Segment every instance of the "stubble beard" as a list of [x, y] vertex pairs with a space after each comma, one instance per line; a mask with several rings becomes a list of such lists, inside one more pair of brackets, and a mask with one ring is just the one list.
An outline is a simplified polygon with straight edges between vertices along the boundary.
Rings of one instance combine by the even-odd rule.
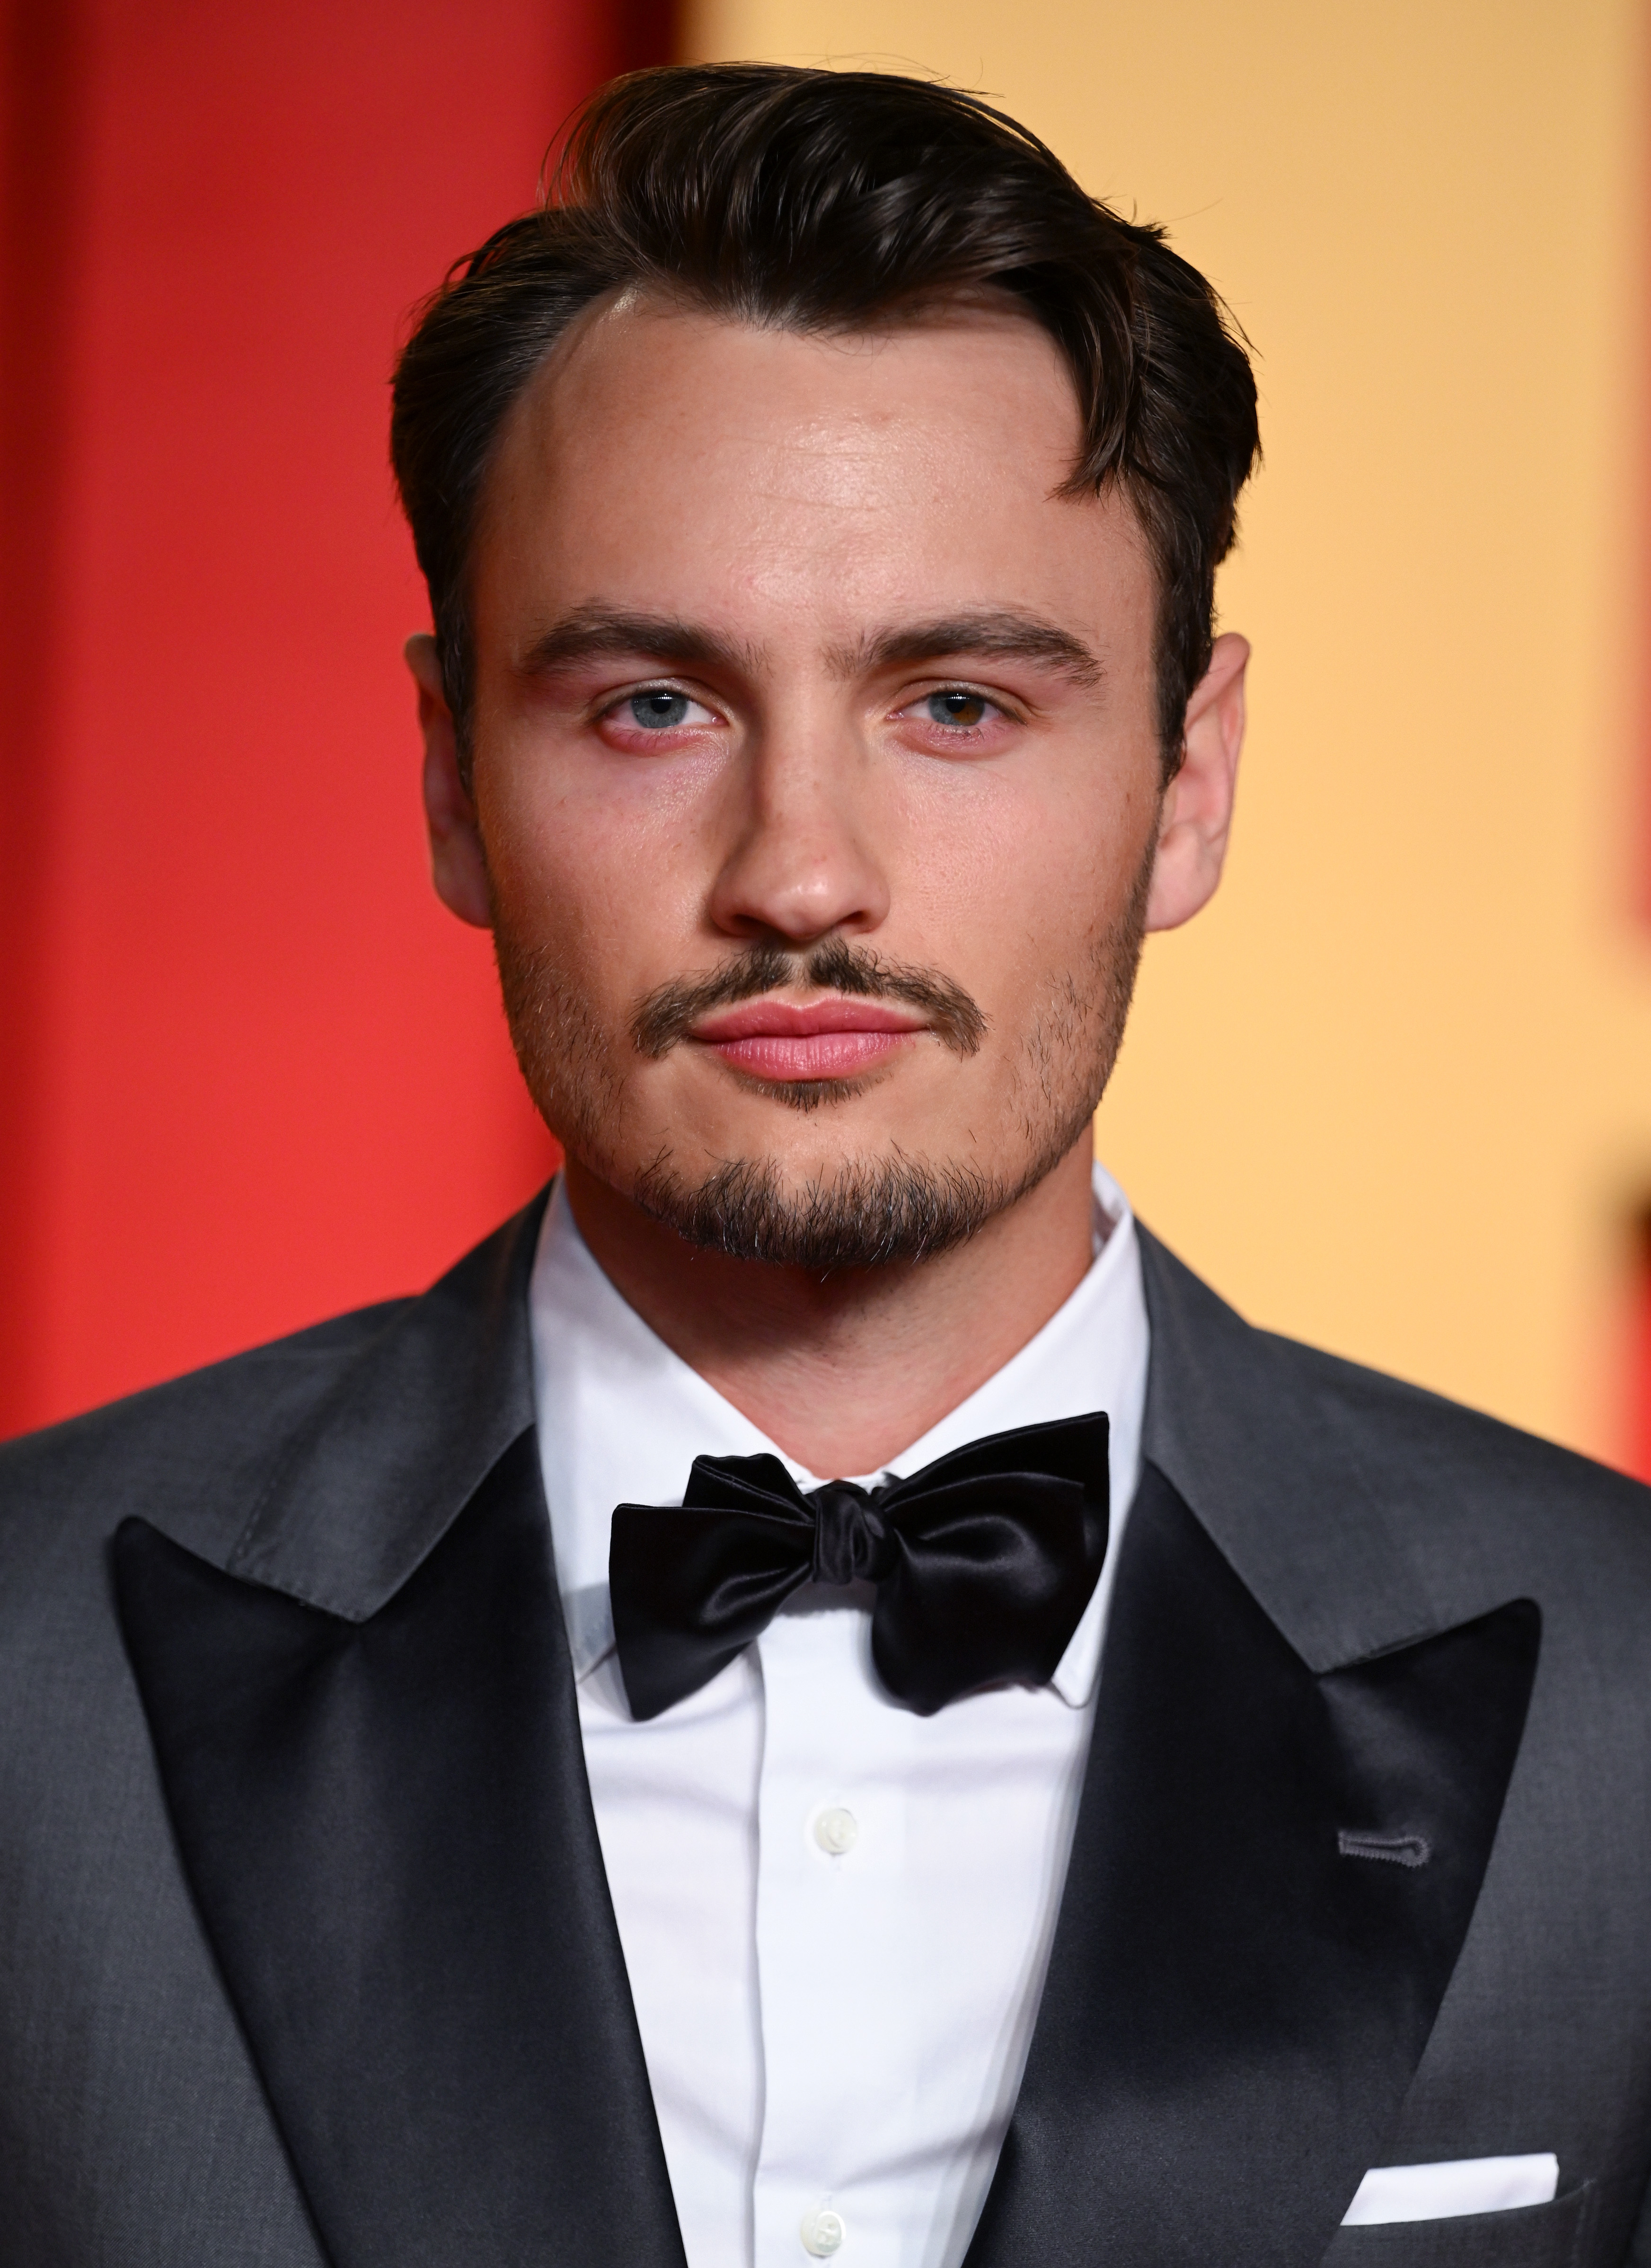
[[[1018, 1161], [1000, 1168], [910, 1155], [893, 1143], [884, 1155], [845, 1155], [829, 1174], [792, 1182], [773, 1156], [740, 1156], [697, 1174], [683, 1167], [668, 1145], [641, 1167], [627, 1167], [612, 1152], [628, 1078], [639, 1055], [667, 1051], [650, 1040], [649, 1011], [671, 987], [638, 1005], [626, 1030], [608, 1030], [550, 946], [520, 939], [497, 905], [493, 934], [503, 999], [517, 1059], [537, 1108], [568, 1152], [693, 1246], [736, 1258], [824, 1274], [921, 1262], [962, 1243], [1032, 1191], [1083, 1137], [1117, 1060], [1142, 951], [1153, 863], [1150, 852], [1138, 873], [1124, 910], [1092, 939], [1085, 966], [1053, 980], [1018, 1052], [1012, 1107], [1022, 1140]], [[856, 975], [844, 985], [845, 961], [834, 963], [840, 989], [909, 1000], [915, 983], [949, 990], [964, 1035], [969, 1010], [979, 1020], [972, 1042], [947, 1041], [960, 1055], [976, 1051], [985, 1020], [949, 980], [929, 972], [898, 971], [905, 984], [880, 985], [878, 956], [848, 947]], [[830, 983], [832, 940], [822, 954], [748, 956], [752, 991], [723, 986], [723, 997], [750, 997], [786, 979]], [[859, 1087], [853, 1081], [769, 1091], [795, 1108], [851, 1101]]]

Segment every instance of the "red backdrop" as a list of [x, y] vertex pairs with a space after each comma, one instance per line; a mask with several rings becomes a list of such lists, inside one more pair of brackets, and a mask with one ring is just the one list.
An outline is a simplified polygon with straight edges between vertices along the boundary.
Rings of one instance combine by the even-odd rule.
[[412, 710], [398, 648], [427, 617], [386, 469], [387, 373], [409, 309], [458, 254], [532, 198], [542, 151], [572, 104], [609, 70], [660, 55], [667, 11], [514, 0], [291, 0], [277, 10], [199, 0], [16, 0], [7, 25], [0, 567], [4, 707], [0, 722], [0, 1431], [41, 1422], [351, 1304], [420, 1285], [530, 1191], [552, 1160], [519, 1088], [496, 1003], [486, 940], [453, 923], [431, 897], [420, 833]]

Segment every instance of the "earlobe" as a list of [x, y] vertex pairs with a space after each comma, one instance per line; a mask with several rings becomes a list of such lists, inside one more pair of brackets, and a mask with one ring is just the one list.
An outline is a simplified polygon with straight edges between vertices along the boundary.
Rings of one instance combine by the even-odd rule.
[[418, 693], [418, 718], [424, 745], [423, 789], [434, 886], [440, 899], [458, 917], [476, 927], [491, 928], [491, 918], [485, 858], [474, 805], [461, 771], [455, 726], [446, 702], [435, 640], [426, 633], [409, 637], [403, 652]]
[[1183, 765], [1165, 793], [1146, 924], [1149, 931], [1168, 930], [1186, 922], [1207, 903], [1220, 880], [1230, 830], [1237, 770], [1245, 727], [1245, 677], [1250, 649], [1245, 638], [1227, 632], [1215, 641], [1210, 664], [1188, 703]]

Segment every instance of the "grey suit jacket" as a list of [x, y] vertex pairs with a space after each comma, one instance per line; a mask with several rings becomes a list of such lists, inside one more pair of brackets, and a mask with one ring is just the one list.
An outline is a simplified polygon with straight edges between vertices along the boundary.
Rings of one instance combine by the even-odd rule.
[[[525, 1304], [536, 1205], [418, 1299], [351, 1315], [0, 1451], [0, 2257], [12, 2268], [682, 2268], [682, 2249], [590, 1808], [534, 1441]], [[1651, 1498], [1630, 1482], [1458, 1408], [1248, 1327], [1149, 1237], [1143, 1242], [1153, 1345], [1142, 1485], [1124, 1543], [1085, 1789], [1047, 1984], [1021, 2094], [968, 2268], [1435, 2268], [1651, 2262], [1642, 2210], [1651, 2149]], [[1553, 2205], [1430, 2224], [1338, 2228], [1366, 2167], [1550, 2150], [1562, 2170]]]

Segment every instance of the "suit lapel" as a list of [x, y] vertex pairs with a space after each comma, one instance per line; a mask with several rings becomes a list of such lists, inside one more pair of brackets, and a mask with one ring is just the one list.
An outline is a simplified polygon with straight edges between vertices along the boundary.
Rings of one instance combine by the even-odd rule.
[[1363, 2171], [1380, 2159], [1470, 1921], [1522, 1729], [1539, 1641], [1535, 1606], [1507, 1601], [1446, 1628], [1321, 1410], [1308, 1407], [1266, 1344], [1148, 1246], [1153, 1347], [1145, 1476], [1124, 1535], [1087, 1772], [1047, 1984], [1022, 2087], [967, 2268], [1306, 2267], [1321, 2257]]
[[114, 1546], [118, 1603], [185, 1869], [326, 2250], [335, 2268], [497, 2268], [500, 2261], [575, 2260], [595, 2268], [682, 2268], [682, 2247], [591, 1808], [535, 1448], [520, 1388], [526, 1357], [507, 1341], [490, 1376], [473, 1367], [490, 1295], [520, 1292], [537, 1214], [455, 1294], [410, 1309], [261, 1506], [232, 1565], [257, 1557], [262, 1580], [208, 1565], [140, 1520], [124, 1523]]

